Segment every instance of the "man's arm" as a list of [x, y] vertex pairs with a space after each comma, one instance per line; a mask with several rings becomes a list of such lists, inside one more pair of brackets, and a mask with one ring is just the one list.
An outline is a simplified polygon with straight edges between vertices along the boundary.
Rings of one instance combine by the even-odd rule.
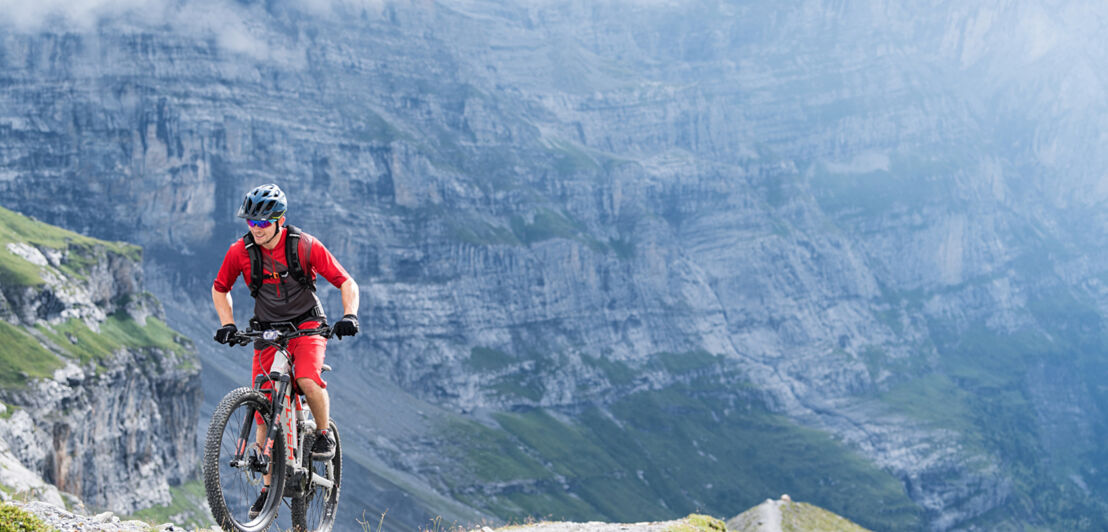
[[352, 278], [348, 278], [340, 287], [344, 315], [357, 315], [358, 309], [360, 305], [360, 293], [358, 285]]
[[[222, 292], [218, 290], [213, 285], [212, 292], [212, 297], [215, 309], [219, 317], [221, 325], [234, 324], [233, 305], [232, 298], [230, 292]], [[345, 302], [345, 292], [344, 294], [344, 304]]]

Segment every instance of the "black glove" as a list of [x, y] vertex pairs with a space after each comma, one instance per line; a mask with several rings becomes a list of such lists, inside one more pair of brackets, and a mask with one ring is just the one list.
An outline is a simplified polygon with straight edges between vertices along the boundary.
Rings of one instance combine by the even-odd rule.
[[215, 341], [222, 344], [226, 344], [230, 343], [232, 339], [238, 331], [234, 323], [230, 323], [224, 325], [216, 331], [214, 338]]
[[359, 332], [359, 324], [357, 316], [353, 314], [347, 314], [333, 326], [332, 330], [334, 335], [340, 339], [345, 336], [353, 336]]

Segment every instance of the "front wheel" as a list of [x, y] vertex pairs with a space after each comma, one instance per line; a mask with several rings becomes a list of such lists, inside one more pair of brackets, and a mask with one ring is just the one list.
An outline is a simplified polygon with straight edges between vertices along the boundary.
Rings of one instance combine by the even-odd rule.
[[[244, 387], [233, 390], [222, 399], [213, 415], [206, 439], [204, 458], [204, 479], [208, 502], [214, 519], [225, 532], [262, 532], [272, 523], [280, 506], [285, 477], [284, 445], [273, 445], [270, 458], [265, 458], [260, 446], [256, 444], [257, 418], [265, 420], [272, 419], [269, 402], [264, 393]], [[270, 478], [270, 485], [260, 511], [251, 517], [252, 507], [259, 498], [267, 474]]]
[[310, 450], [316, 441], [314, 431], [305, 435], [302, 450], [302, 466], [306, 468], [309, 476], [304, 479], [305, 488], [301, 496], [293, 497], [291, 507], [293, 525], [298, 532], [329, 532], [334, 523], [340, 488], [342, 461], [341, 456], [341, 443], [336, 426], [332, 419], [329, 424], [329, 430], [335, 439], [335, 452], [333, 457], [327, 460], [312, 460]]

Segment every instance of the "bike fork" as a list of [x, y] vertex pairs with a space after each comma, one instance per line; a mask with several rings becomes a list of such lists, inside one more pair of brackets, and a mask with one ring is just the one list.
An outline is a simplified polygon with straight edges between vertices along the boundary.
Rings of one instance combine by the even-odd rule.
[[264, 449], [264, 455], [266, 460], [270, 460], [273, 445], [274, 445], [277, 432], [280, 426], [283, 399], [287, 393], [289, 384], [287, 376], [282, 376], [272, 396], [272, 411], [276, 414], [272, 417], [270, 425], [267, 429], [267, 432]]
[[247, 413], [242, 426], [237, 442], [235, 454], [232, 460], [232, 464], [241, 464], [246, 452], [247, 446], [247, 438], [249, 437], [251, 428], [253, 424], [256, 411], [252, 408], [247, 408]]

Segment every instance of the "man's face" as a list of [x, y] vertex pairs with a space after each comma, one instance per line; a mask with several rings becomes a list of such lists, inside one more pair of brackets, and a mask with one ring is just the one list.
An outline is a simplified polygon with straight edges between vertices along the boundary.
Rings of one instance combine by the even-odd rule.
[[257, 227], [249, 224], [249, 229], [254, 238], [255, 242], [262, 243], [266, 242], [273, 238], [279, 228], [280, 224], [279, 222], [274, 222], [265, 227]]

